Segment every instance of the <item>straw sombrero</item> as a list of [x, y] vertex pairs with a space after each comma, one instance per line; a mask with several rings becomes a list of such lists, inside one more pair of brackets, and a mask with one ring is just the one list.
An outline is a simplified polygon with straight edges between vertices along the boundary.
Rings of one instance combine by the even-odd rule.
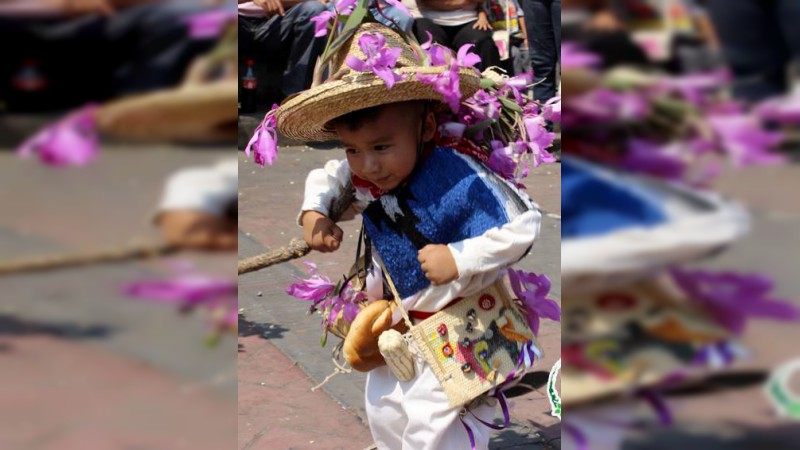
[[[337, 133], [327, 125], [331, 120], [354, 111], [381, 105], [412, 100], [442, 100], [443, 96], [428, 85], [418, 80], [416, 74], [438, 74], [448, 70], [447, 66], [424, 67], [415, 52], [398, 33], [386, 26], [376, 23], [364, 23], [354, 34], [333, 59], [330, 73], [335, 75], [322, 84], [286, 99], [277, 110], [276, 115], [278, 129], [286, 137], [302, 141], [328, 141], [338, 139]], [[385, 82], [371, 72], [356, 72], [344, 64], [346, 57], [352, 55], [360, 59], [366, 58], [358, 44], [359, 37], [368, 33], [380, 33], [386, 38], [386, 48], [402, 48], [394, 72], [402, 76], [410, 75], [395, 84], [391, 89], [387, 89]], [[461, 67], [459, 72], [462, 100], [473, 95], [480, 88], [480, 75], [475, 68]]]

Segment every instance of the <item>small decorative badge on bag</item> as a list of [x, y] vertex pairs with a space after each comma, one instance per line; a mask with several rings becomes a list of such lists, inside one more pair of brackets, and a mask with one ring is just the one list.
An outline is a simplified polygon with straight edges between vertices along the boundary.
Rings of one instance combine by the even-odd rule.
[[561, 359], [559, 359], [552, 368], [549, 375], [547, 386], [547, 390], [551, 408], [551, 415], [561, 420], [561, 402], [559, 394], [555, 386], [556, 384], [556, 380], [560, 371], [561, 365]]
[[781, 416], [787, 418], [794, 420], [800, 420], [800, 395], [793, 392], [790, 387], [790, 380], [795, 373], [800, 372], [800, 359], [796, 359], [778, 367], [771, 375], [765, 387], [767, 396]]

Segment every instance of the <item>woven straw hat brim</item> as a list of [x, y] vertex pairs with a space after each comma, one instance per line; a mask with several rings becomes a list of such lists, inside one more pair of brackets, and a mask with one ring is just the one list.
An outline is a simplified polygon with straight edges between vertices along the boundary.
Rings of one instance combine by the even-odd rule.
[[[409, 76], [404, 80], [398, 81], [391, 89], [387, 89], [384, 81], [370, 72], [352, 73], [340, 80], [329, 81], [285, 100], [276, 112], [277, 126], [282, 135], [292, 139], [309, 142], [314, 141], [329, 141], [338, 139], [336, 131], [326, 125], [332, 120], [354, 111], [386, 104], [417, 100], [436, 100], [440, 101], [444, 98], [430, 86], [418, 80], [415, 74], [440, 74], [449, 68], [445, 66], [422, 67], [416, 66], [396, 69], [396, 73]], [[459, 68], [459, 75], [462, 100], [474, 95], [480, 87], [480, 76], [474, 68]]]

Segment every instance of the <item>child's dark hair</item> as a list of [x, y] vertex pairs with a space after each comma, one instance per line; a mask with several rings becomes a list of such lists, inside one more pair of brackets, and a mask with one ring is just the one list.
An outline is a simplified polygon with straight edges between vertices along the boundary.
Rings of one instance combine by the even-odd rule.
[[[354, 111], [329, 121], [328, 126], [334, 128], [338, 126], [345, 126], [351, 131], [356, 131], [365, 125], [370, 123], [377, 119], [382, 111], [387, 107], [397, 103], [390, 103]], [[419, 112], [422, 115], [422, 106], [429, 102], [423, 101], [415, 101], [410, 101], [400, 103], [406, 103], [420, 105]]]

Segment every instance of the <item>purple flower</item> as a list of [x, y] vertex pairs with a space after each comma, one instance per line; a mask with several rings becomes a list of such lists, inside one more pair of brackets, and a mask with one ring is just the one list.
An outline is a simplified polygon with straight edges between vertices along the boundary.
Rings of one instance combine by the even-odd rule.
[[450, 69], [438, 74], [431, 75], [418, 73], [417, 76], [420, 81], [433, 87], [436, 92], [442, 94], [444, 102], [449, 105], [453, 112], [458, 112], [461, 99], [459, 69], [458, 64], [456, 60], [452, 60], [450, 64]]
[[549, 293], [551, 286], [550, 278], [545, 275], [538, 275], [534, 273], [527, 273], [520, 270], [508, 269], [510, 283], [513, 291], [524, 307], [526, 317], [533, 333], [538, 336], [541, 318], [546, 318], [556, 321], [560, 321], [561, 315], [561, 308], [555, 300], [546, 298]]
[[481, 121], [488, 119], [499, 119], [501, 108], [500, 102], [495, 94], [487, 92], [481, 89], [477, 91], [475, 95], [469, 99], [465, 101], [465, 105], [473, 110], [477, 119]]
[[278, 139], [276, 129], [276, 120], [275, 115], [278, 105], [274, 104], [272, 109], [266, 114], [264, 119], [255, 130], [253, 136], [245, 148], [245, 153], [249, 158], [252, 150], [255, 163], [259, 165], [263, 168], [267, 164], [272, 165], [277, 158], [278, 148], [277, 143]]
[[421, 48], [425, 51], [430, 65], [433, 66], [443, 66], [448, 64], [446, 55], [452, 53], [450, 50], [438, 44], [433, 43], [431, 32], [425, 31], [428, 36], [428, 40], [421, 44]]
[[357, 0], [338, 0], [335, 4], [335, 8], [338, 13], [342, 15], [350, 15], [355, 7]]
[[795, 94], [787, 97], [779, 97], [766, 100], [755, 107], [754, 112], [761, 120], [775, 122], [785, 124], [795, 124], [800, 123], [800, 95]]
[[307, 261], [306, 264], [310, 278], [306, 279], [296, 278], [301, 282], [290, 285], [286, 290], [287, 294], [298, 299], [312, 302], [311, 310], [315, 309], [319, 304], [331, 296], [335, 290], [335, 284], [328, 278], [319, 274], [315, 264]]
[[210, 323], [215, 332], [235, 330], [238, 324], [238, 289], [236, 280], [211, 276], [195, 273], [190, 270], [180, 270], [180, 274], [171, 279], [143, 280], [131, 283], [123, 287], [122, 291], [124, 295], [138, 299], [153, 300], [177, 305], [182, 312], [187, 312], [197, 308], [203, 308], [209, 313]]
[[84, 166], [96, 158], [99, 152], [99, 138], [96, 128], [96, 115], [97, 106], [89, 105], [70, 114], [62, 120], [45, 128], [21, 144], [17, 151], [18, 155], [24, 159], [34, 154], [38, 156], [42, 163], [53, 166]]
[[650, 111], [649, 102], [639, 93], [633, 92], [619, 92], [608, 89], [600, 88], [569, 100], [569, 113], [576, 115], [585, 121], [594, 122], [636, 121], [644, 119]]
[[518, 104], [522, 105], [524, 102], [520, 92], [521, 89], [525, 89], [533, 82], [533, 76], [532, 72], [525, 72], [505, 80], [503, 86], [498, 92], [503, 95], [510, 91], [512, 92]]
[[487, 164], [489, 168], [506, 180], [514, 180], [517, 164], [516, 160], [518, 156], [514, 150], [514, 146], [504, 146], [502, 142], [496, 140], [491, 142], [493, 150], [490, 156]]
[[457, 58], [458, 64], [462, 67], [473, 67], [477, 64], [481, 62], [481, 58], [476, 54], [468, 52], [475, 44], [463, 44], [459, 49], [457, 53]]
[[674, 180], [681, 179], [687, 168], [685, 163], [680, 157], [675, 146], [664, 146], [653, 142], [640, 139], [631, 139], [628, 144], [626, 153], [621, 163], [622, 167], [629, 170], [648, 174], [663, 178]]
[[707, 72], [675, 77], [666, 77], [660, 80], [657, 85], [657, 89], [661, 89], [679, 94], [685, 99], [695, 105], [702, 106], [705, 102], [705, 95], [708, 91], [717, 90], [722, 86], [729, 84], [731, 80], [731, 76], [729, 70], [716, 70], [718, 71]]
[[371, 71], [378, 77], [385, 81], [387, 88], [391, 89], [395, 83], [402, 78], [391, 70], [395, 66], [398, 58], [401, 52], [401, 48], [385, 48], [385, 38], [382, 34], [376, 33], [374, 34], [368, 33], [363, 35], [359, 39], [359, 47], [366, 56], [366, 60], [361, 60], [351, 55], [346, 58], [346, 65], [355, 70], [361, 72]]
[[571, 42], [563, 42], [561, 49], [561, 62], [562, 68], [567, 68], [567, 69], [591, 67], [597, 66], [601, 61], [600, 57], [585, 50], [578, 44]]
[[782, 141], [782, 133], [766, 131], [754, 117], [739, 114], [737, 115], [710, 115], [707, 120], [713, 130], [717, 135], [721, 148], [732, 160], [735, 166], [739, 168], [751, 165], [764, 165], [781, 163], [785, 161], [782, 156], [771, 152], [770, 149]]
[[550, 147], [555, 139], [555, 133], [548, 131], [546, 127], [546, 122], [543, 116], [528, 116], [523, 118], [523, 123], [525, 127], [527, 144], [533, 156], [534, 167], [538, 167], [540, 164], [556, 162], [556, 160], [546, 149]]
[[333, 323], [336, 319], [341, 311], [343, 319], [347, 322], [352, 322], [362, 307], [358, 304], [366, 300], [366, 295], [362, 292], [356, 292], [351, 286], [349, 282], [347, 285], [343, 287], [339, 295], [332, 296], [329, 306], [330, 310], [327, 317], [327, 323]]
[[207, 39], [219, 37], [222, 33], [226, 24], [231, 22], [235, 23], [238, 17], [235, 11], [228, 9], [219, 9], [192, 14], [184, 18], [188, 26], [188, 33], [190, 38], [199, 39]]
[[237, 281], [224, 278], [218, 278], [195, 274], [185, 274], [169, 280], [145, 280], [132, 283], [123, 288], [123, 293], [128, 296], [133, 297], [179, 304], [182, 308], [191, 308], [202, 305], [217, 305], [224, 300], [237, 295]]
[[315, 16], [310, 19], [315, 25], [315, 31], [314, 36], [319, 37], [327, 35], [330, 21], [336, 17], [336, 13], [326, 10]]
[[543, 108], [543, 116], [546, 120], [554, 122], [561, 122], [561, 97], [554, 97], [546, 102]]
[[800, 309], [786, 301], [767, 297], [773, 289], [773, 282], [765, 276], [757, 275], [743, 275], [729, 272], [713, 273], [702, 271], [686, 271], [672, 268], [671, 274], [674, 280], [689, 297], [703, 306], [719, 324], [736, 334], [743, 334], [748, 317], [757, 317], [788, 321], [800, 321]]

